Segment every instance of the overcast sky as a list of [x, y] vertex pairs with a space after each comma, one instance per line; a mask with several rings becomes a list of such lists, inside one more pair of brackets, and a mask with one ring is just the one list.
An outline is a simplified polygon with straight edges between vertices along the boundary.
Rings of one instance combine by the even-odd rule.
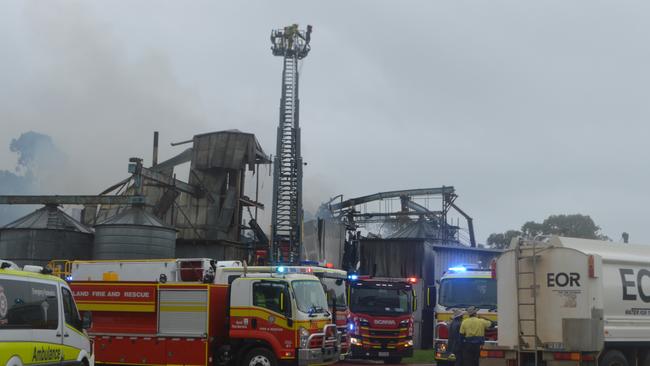
[[[492, 232], [521, 227], [522, 223], [561, 213], [588, 213], [614, 240], [627, 230], [633, 242], [650, 242], [648, 227], [650, 216], [650, 21], [650, 3], [618, 1], [407, 1], [39, 1], [3, 0], [0, 9], [0, 169], [13, 169], [17, 158], [8, 148], [10, 141], [29, 129], [50, 135], [68, 157], [64, 172], [43, 182], [43, 193], [93, 194], [125, 176], [129, 156], [141, 156], [150, 162], [152, 130], [161, 131], [161, 160], [182, 150], [170, 147], [168, 142], [184, 140], [197, 133], [235, 128], [256, 134], [267, 153], [274, 153], [280, 88], [281, 60], [270, 53], [269, 30], [291, 23], [313, 24], [312, 51], [301, 67], [301, 121], [307, 210], [339, 193], [351, 197], [389, 190], [453, 185], [459, 194], [458, 205], [474, 217], [479, 242]], [[263, 188], [270, 193], [270, 179]]]

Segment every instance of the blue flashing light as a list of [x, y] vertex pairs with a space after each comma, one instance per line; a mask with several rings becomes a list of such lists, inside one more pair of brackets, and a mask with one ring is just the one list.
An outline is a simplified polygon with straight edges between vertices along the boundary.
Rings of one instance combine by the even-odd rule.
[[69, 275], [65, 277], [65, 279], [67, 282], [71, 282], [73, 279], [74, 278], [70, 275]]
[[354, 281], [358, 280], [358, 275], [354, 274], [350, 274], [349, 276], [348, 274], [348, 279], [352, 281]]
[[458, 267], [453, 267], [449, 268], [449, 271], [460, 272], [465, 272], [467, 269], [465, 267], [461, 266], [456, 266]]
[[348, 326], [349, 331], [352, 332], [354, 331], [355, 327], [354, 323], [349, 323]]
[[284, 273], [286, 270], [287, 269], [283, 266], [279, 266], [278, 268], [277, 266], [277, 272], [280, 273]]

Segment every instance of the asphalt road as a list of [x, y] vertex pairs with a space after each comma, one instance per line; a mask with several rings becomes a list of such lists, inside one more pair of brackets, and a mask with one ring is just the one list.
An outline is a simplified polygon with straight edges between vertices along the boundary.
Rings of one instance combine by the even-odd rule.
[[378, 365], [399, 366], [408, 366], [406, 365], [413, 366], [429, 366], [434, 365], [434, 363], [428, 364], [409, 364], [403, 363], [398, 365], [394, 364], [387, 364], [382, 361], [354, 360], [347, 360], [334, 364], [340, 366], [374, 366]]

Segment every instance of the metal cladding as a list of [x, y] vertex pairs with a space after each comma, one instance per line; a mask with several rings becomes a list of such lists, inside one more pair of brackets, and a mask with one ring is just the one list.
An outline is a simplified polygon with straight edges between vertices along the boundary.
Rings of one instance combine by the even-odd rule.
[[160, 258], [174, 258], [175, 252], [176, 230], [166, 225], [156, 217], [139, 207], [131, 207], [120, 213], [95, 226], [95, 243], [93, 249], [93, 259], [137, 259]]
[[28, 264], [45, 266], [52, 259], [91, 259], [93, 239], [93, 230], [68, 215], [54, 205], [48, 205], [33, 212], [5, 226], [0, 229], [0, 258], [14, 261], [20, 266]]

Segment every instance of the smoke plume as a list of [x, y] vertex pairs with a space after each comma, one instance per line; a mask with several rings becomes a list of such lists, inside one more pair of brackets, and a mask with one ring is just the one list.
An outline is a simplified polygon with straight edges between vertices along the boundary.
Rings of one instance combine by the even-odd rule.
[[[57, 172], [67, 159], [54, 143], [50, 136], [33, 131], [29, 131], [12, 140], [9, 146], [9, 150], [17, 155], [16, 165], [13, 170], [0, 170], [0, 195], [23, 195], [40, 194], [44, 191], [48, 191], [45, 185]], [[29, 212], [32, 207], [20, 206], [0, 206], [0, 225], [4, 225]]]

